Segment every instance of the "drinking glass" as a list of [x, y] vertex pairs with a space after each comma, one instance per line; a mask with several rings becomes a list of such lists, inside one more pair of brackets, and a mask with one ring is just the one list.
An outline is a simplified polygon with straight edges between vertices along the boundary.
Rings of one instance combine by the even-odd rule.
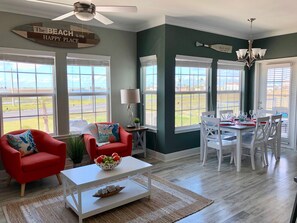
[[249, 110], [249, 113], [251, 120], [254, 113], [254, 110]]

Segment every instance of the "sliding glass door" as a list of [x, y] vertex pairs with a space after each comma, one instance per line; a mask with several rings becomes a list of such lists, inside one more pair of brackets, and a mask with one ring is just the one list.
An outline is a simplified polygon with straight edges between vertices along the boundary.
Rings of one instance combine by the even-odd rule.
[[282, 114], [282, 141], [289, 145], [290, 147], [294, 147], [296, 144], [296, 93], [296, 78], [293, 74], [296, 70], [297, 59], [289, 59], [285, 64], [283, 60], [278, 60], [268, 61], [261, 63], [258, 67], [256, 74], [256, 78], [254, 108], [259, 110], [260, 109], [264, 109], [267, 113], [276, 114]]

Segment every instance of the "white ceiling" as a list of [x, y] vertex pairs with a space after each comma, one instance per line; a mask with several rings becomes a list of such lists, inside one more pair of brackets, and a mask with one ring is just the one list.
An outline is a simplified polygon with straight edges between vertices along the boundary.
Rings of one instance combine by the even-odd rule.
[[[297, 32], [297, 0], [284, 0], [280, 1], [266, 0], [251, 0], [247, 1], [233, 0], [136, 0], [91, 0], [96, 5], [130, 5], [137, 6], [139, 12], [135, 13], [101, 13], [115, 22], [113, 25], [105, 26], [94, 20], [86, 23], [86, 24], [121, 30], [138, 31], [166, 23], [170, 24], [183, 26], [196, 29], [235, 37], [248, 39], [250, 36], [250, 25], [247, 19], [253, 17], [258, 18], [253, 24], [253, 37], [254, 39]], [[0, 0], [0, 11], [9, 12], [46, 18], [50, 19], [71, 11], [70, 8], [30, 2], [23, 0]], [[79, 0], [52, 0], [50, 1], [72, 4]], [[80, 23], [85, 23], [80, 21], [74, 16], [65, 21]]]

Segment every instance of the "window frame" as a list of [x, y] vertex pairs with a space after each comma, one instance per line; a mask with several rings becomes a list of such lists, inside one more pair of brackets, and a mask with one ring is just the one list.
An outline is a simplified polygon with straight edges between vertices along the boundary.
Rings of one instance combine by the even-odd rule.
[[[58, 130], [57, 121], [57, 110], [56, 112], [57, 103], [56, 72], [55, 53], [48, 51], [41, 51], [20, 49], [8, 48], [0, 47], [0, 55], [2, 55], [3, 61], [7, 58], [13, 58], [8, 60], [9, 61], [17, 63], [27, 63], [34, 64], [35, 70], [34, 69], [35, 81], [35, 87], [34, 85], [35, 92], [23, 93], [19, 93], [19, 86], [17, 87], [18, 91], [17, 93], [10, 93], [0, 92], [0, 132], [2, 136], [4, 133], [4, 114], [2, 106], [3, 98], [11, 98], [15, 97], [19, 99], [19, 106], [18, 111], [19, 111], [17, 116], [9, 117], [10, 118], [19, 118], [20, 126], [21, 130], [22, 117], [38, 117], [38, 129], [44, 131], [46, 130], [40, 129], [40, 123], [39, 121], [43, 115], [38, 111], [40, 110], [39, 105], [39, 97], [51, 97], [52, 108], [52, 112], [51, 116], [53, 117], [53, 132], [48, 134], [57, 135], [57, 128]], [[52, 75], [52, 93], [41, 93], [37, 91], [38, 87], [37, 78], [38, 71], [36, 69], [36, 64], [47, 64], [46, 62], [38, 63], [38, 61], [45, 61], [47, 60], [51, 61], [52, 71], [51, 73], [47, 73]], [[36, 97], [36, 115], [22, 115], [21, 110], [22, 110], [21, 105], [21, 98], [28, 98], [31, 97]], [[21, 72], [17, 70], [17, 77]], [[31, 71], [27, 73], [32, 73]]]
[[[110, 71], [111, 67], [110, 66], [110, 56], [93, 55], [85, 54], [80, 54], [68, 53], [66, 58], [67, 80], [67, 84], [69, 80], [68, 67], [70, 65], [84, 66], [85, 64], [89, 64], [91, 67], [92, 91], [86, 92], [81, 92], [81, 79], [79, 83], [80, 87], [80, 92], [73, 92], [69, 91], [69, 86], [67, 87], [68, 97], [68, 102], [71, 97], [80, 97], [81, 104], [80, 105], [80, 112], [76, 113], [70, 113], [70, 105], [69, 108], [69, 134], [77, 133], [80, 131], [71, 131], [70, 127], [70, 123], [71, 119], [70, 117], [72, 114], [79, 115], [83, 121], [83, 114], [90, 114], [95, 113], [95, 122], [102, 122], [100, 121], [96, 120], [96, 114], [100, 112], [96, 112], [96, 104], [92, 104], [94, 111], [92, 112], [83, 112], [83, 107], [82, 105], [84, 96], [94, 97], [99, 96], [106, 96], [106, 118], [103, 122], [110, 122], [112, 118], [111, 117], [112, 112], [111, 109], [111, 90]], [[106, 80], [106, 92], [100, 92], [102, 91], [95, 92], [95, 80], [94, 67], [101, 63], [107, 65], [106, 76], [105, 74]], [[72, 60], [73, 61], [77, 61], [77, 64], [72, 64], [68, 62]], [[79, 70], [79, 77], [81, 78], [81, 73]], [[68, 104], [69, 105], [69, 101]]]
[[[158, 73], [157, 56], [155, 55], [149, 55], [151, 56], [140, 57], [140, 62], [141, 86], [142, 105], [143, 117], [143, 125], [154, 131], [158, 130], [157, 129], [158, 106], [157, 105], [158, 97], [157, 93], [158, 87]], [[145, 109], [147, 108], [146, 104], [146, 100], [145, 100], [147, 95], [155, 96], [156, 100], [156, 112], [155, 110], [156, 115], [155, 119], [151, 122], [155, 121], [156, 125], [151, 125], [147, 123], [146, 122], [146, 110], [153, 111], [152, 109]], [[154, 76], [153, 79], [156, 80], [156, 89], [154, 90], [146, 90], [146, 79], [145, 77], [146, 73], [144, 69], [149, 66], [156, 66], [155, 71], [152, 75]]]
[[[209, 110], [208, 109], [209, 94], [210, 82], [210, 76], [212, 72], [212, 64], [213, 58], [197, 57], [181, 55], [176, 55], [175, 62], [175, 76], [174, 74], [175, 80], [175, 88], [174, 109], [174, 124], [175, 134], [196, 131], [200, 129], [200, 127], [199, 123], [190, 125], [182, 126], [176, 126], [175, 119], [176, 121], [176, 99], [177, 95], [190, 94], [192, 99], [192, 95], [196, 95], [199, 96], [203, 94], [204, 96], [205, 94], [205, 111]], [[178, 67], [196, 68], [200, 69], [203, 68], [207, 69], [206, 74], [206, 81], [205, 79], [206, 86], [204, 91], [191, 90], [187, 91], [176, 91], [176, 81], [177, 75], [178, 75], [176, 71]], [[201, 116], [201, 115], [202, 114], [198, 115], [198, 121]], [[180, 109], [181, 113], [184, 110]], [[198, 106], [198, 108], [196, 111], [200, 110]], [[191, 111], [196, 109], [190, 109]], [[189, 78], [191, 74], [189, 73]], [[189, 106], [192, 107], [192, 104]], [[197, 74], [198, 76], [199, 78], [199, 74]], [[191, 85], [189, 82], [189, 86]]]

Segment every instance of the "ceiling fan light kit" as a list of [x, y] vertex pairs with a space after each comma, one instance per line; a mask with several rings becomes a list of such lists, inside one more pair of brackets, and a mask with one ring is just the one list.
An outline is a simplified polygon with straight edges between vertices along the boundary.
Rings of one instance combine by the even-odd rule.
[[93, 19], [96, 13], [96, 6], [93, 4], [92, 3], [88, 4], [77, 2], [75, 3], [74, 4], [74, 13], [77, 18], [82, 21], [89, 21]]
[[83, 21], [89, 21], [93, 19], [95, 19], [102, 23], [106, 25], [110, 25], [114, 22], [112, 21], [103, 15], [98, 12], [137, 12], [137, 7], [135, 6], [114, 6], [110, 5], [110, 6], [107, 5], [97, 6], [92, 3], [91, 0], [83, 0], [76, 2], [72, 5], [49, 0], [25, 0], [27, 1], [46, 4], [52, 5], [56, 5], [64, 7], [75, 7], [72, 11], [62, 15], [51, 20], [57, 21], [62, 20], [74, 15], [80, 20]]

